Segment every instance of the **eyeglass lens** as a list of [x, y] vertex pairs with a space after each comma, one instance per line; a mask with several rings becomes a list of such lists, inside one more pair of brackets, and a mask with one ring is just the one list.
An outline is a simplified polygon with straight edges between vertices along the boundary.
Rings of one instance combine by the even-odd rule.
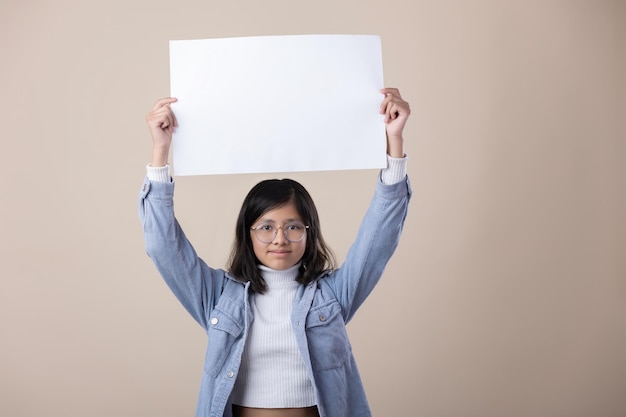
[[270, 224], [260, 224], [253, 229], [258, 239], [265, 243], [269, 243], [273, 241], [278, 233], [278, 229], [283, 229], [283, 232], [286, 239], [291, 242], [297, 242], [303, 239], [307, 227], [301, 223], [290, 223], [283, 226], [277, 226]]

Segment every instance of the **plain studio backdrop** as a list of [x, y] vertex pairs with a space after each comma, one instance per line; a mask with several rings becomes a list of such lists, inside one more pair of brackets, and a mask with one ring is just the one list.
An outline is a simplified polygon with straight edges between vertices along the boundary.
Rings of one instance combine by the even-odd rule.
[[[169, 95], [168, 40], [267, 35], [316, 34], [376, 34], [382, 37], [385, 85], [399, 87], [413, 108], [405, 139], [414, 194], [403, 238], [378, 287], [348, 328], [375, 416], [484, 417], [617, 417], [626, 415], [626, 110], [626, 2], [596, 0], [466, 1], [462, 0], [240, 1], [53, 1], [1, 0], [0, 5], [0, 74], [2, 141], [0, 204], [0, 415], [8, 417], [193, 416], [202, 367], [206, 336], [167, 290], [144, 251], [136, 199], [150, 155], [151, 142], [144, 118], [156, 99]], [[176, 213], [199, 253], [213, 266], [226, 264], [238, 209], [248, 188], [268, 175], [183, 177], [177, 180]], [[291, 174], [311, 191], [321, 213], [323, 232], [340, 260], [345, 256], [374, 188], [375, 170]]]

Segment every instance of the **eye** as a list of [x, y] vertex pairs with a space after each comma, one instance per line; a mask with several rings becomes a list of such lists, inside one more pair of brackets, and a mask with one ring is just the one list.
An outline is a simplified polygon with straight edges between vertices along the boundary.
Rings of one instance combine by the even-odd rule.
[[267, 231], [273, 231], [274, 229], [274, 227], [272, 225], [268, 224], [261, 224], [255, 228], [256, 230]]
[[288, 224], [288, 225], [284, 227], [286, 227], [286, 229], [294, 231], [298, 231], [302, 230], [304, 226], [300, 224]]

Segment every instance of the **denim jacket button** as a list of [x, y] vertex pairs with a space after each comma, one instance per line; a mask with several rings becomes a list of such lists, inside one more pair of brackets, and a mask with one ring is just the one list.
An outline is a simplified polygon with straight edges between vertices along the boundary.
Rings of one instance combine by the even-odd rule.
[[319, 317], [319, 320], [323, 322], [327, 320], [325, 319], [327, 319], [325, 315], [321, 314]]
[[216, 325], [218, 322], [219, 321], [218, 318], [214, 317], [210, 320], [210, 324], [212, 325]]
[[229, 370], [227, 374], [228, 378], [232, 378], [234, 376], [234, 372], [231, 370], [230, 372]]

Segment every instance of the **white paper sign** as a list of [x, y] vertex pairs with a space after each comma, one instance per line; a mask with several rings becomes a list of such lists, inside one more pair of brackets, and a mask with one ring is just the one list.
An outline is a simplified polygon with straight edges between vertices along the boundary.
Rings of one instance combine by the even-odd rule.
[[386, 143], [383, 119], [378, 110], [383, 97], [379, 90], [383, 88], [381, 41], [377, 35], [299, 35], [295, 36], [272, 36], [170, 41], [171, 95], [179, 99], [172, 107], [179, 124], [173, 139], [173, 161], [175, 175], [192, 175], [333, 170], [382, 168], [386, 163]]

